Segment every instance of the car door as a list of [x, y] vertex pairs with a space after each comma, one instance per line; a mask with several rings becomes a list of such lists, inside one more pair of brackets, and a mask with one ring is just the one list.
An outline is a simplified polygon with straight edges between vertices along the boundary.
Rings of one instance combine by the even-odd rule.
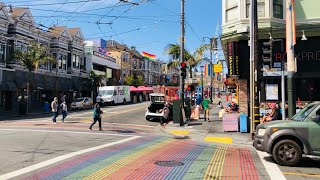
[[316, 152], [320, 153], [320, 137], [319, 139], [320, 133], [320, 106], [319, 104], [309, 116], [307, 119], [308, 125], [308, 139], [310, 144], [313, 151], [318, 151]]

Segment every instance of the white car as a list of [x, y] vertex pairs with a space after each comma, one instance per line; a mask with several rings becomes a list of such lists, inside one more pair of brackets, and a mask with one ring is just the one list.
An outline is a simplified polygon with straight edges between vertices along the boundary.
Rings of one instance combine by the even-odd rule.
[[169, 107], [166, 106], [165, 95], [160, 93], [151, 93], [150, 96], [150, 101], [151, 101], [150, 105], [146, 109], [145, 116], [146, 120], [156, 119], [160, 119], [163, 118], [167, 120], [169, 116], [170, 112], [170, 111]]
[[73, 101], [70, 106], [71, 110], [74, 109], [83, 109], [92, 108], [93, 106], [93, 102], [91, 98], [89, 97], [80, 97], [82, 98], [78, 98]]

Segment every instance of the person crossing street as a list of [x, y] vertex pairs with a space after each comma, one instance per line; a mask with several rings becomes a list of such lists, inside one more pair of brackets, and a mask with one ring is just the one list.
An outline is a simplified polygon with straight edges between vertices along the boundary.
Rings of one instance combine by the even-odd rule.
[[90, 125], [89, 129], [92, 130], [93, 125], [98, 121], [99, 123], [99, 131], [104, 131], [102, 130], [101, 119], [101, 115], [103, 112], [101, 109], [99, 104], [97, 102], [94, 106], [93, 121], [94, 122]]
[[210, 122], [209, 118], [210, 116], [210, 111], [209, 107], [210, 99], [209, 100], [207, 95], [205, 95], [205, 99], [202, 101], [202, 105], [204, 112], [204, 117], [205, 121], [209, 120], [207, 121]]
[[58, 115], [58, 99], [59, 98], [55, 97], [51, 104], [51, 108], [53, 115], [52, 121], [55, 123], [56, 123], [56, 119]]

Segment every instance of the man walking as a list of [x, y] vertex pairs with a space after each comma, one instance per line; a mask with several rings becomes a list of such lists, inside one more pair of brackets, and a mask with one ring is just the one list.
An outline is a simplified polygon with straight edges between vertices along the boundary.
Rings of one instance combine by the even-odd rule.
[[67, 113], [67, 105], [65, 101], [59, 106], [61, 106], [62, 114], [62, 122], [64, 122], [65, 117], [66, 119]]
[[210, 117], [210, 113], [209, 108], [210, 98], [209, 100], [207, 95], [205, 95], [205, 98], [202, 102], [202, 106], [204, 110], [204, 116], [205, 122], [207, 119], [209, 123], [210, 122], [209, 117]]
[[53, 115], [53, 119], [52, 119], [54, 123], [56, 123], [56, 119], [58, 115], [58, 99], [59, 98], [55, 97], [51, 104], [51, 107]]

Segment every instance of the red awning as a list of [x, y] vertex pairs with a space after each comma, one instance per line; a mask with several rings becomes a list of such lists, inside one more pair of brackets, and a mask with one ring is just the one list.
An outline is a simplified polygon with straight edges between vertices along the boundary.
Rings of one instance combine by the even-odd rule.
[[153, 87], [139, 86], [138, 89], [142, 91], [153, 91]]
[[133, 86], [130, 86], [130, 88], [129, 86], [130, 92], [139, 92], [141, 90], [137, 90], [139, 89]]

